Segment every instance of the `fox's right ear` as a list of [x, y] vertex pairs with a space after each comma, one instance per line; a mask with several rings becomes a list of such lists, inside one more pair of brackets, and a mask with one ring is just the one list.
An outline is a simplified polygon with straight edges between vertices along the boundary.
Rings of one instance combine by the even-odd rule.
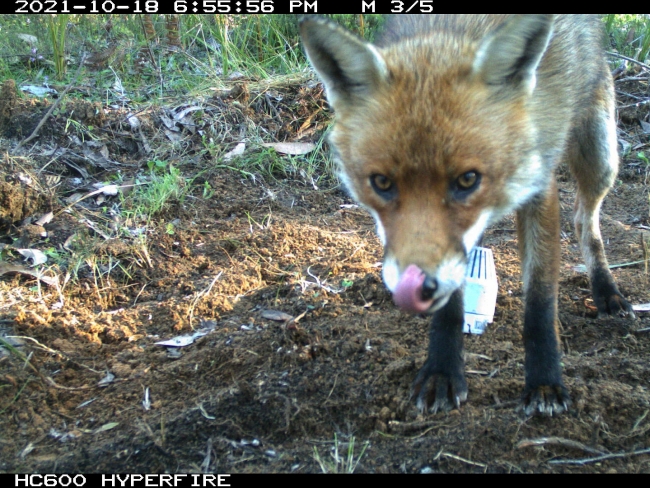
[[388, 73], [385, 61], [377, 49], [371, 44], [366, 42], [350, 33], [336, 24], [323, 18], [310, 16], [303, 18], [300, 22], [301, 36], [309, 59], [318, 74], [324, 82], [330, 104], [336, 108], [345, 104], [352, 104], [360, 99], [368, 98], [388, 77]]

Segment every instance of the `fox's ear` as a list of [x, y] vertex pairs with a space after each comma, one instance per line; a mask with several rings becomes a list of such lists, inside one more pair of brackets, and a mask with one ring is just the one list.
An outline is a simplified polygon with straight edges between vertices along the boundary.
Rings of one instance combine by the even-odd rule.
[[532, 92], [536, 82], [536, 70], [546, 50], [553, 32], [554, 14], [519, 14], [490, 36], [484, 40], [477, 52], [473, 67], [474, 74], [482, 79], [487, 85], [515, 87]]
[[338, 101], [349, 103], [361, 99], [369, 97], [382, 82], [387, 79], [387, 69], [384, 59], [375, 47], [350, 33], [333, 22], [317, 17], [305, 17], [300, 22], [301, 35], [308, 57], [316, 71], [325, 84], [329, 101], [336, 109], [339, 105]]

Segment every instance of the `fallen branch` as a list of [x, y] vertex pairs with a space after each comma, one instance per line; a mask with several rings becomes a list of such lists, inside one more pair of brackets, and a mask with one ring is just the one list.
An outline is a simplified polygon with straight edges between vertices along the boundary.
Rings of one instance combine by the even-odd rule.
[[606, 453], [602, 450], [590, 447], [582, 443], [568, 439], [556, 437], [550, 437], [546, 438], [528, 439], [523, 440], [517, 444], [517, 449], [547, 445], [558, 445], [581, 450], [592, 454], [605, 455]]
[[608, 454], [592, 458], [569, 460], [553, 460], [549, 461], [549, 464], [560, 465], [582, 465], [599, 462], [605, 460], [623, 458], [637, 456], [646, 454], [650, 454], [650, 448], [646, 449], [624, 453]]
[[628, 57], [617, 53], [607, 51], [606, 54], [607, 54], [614, 57], [628, 61], [638, 65], [647, 70], [650, 71], [650, 66], [633, 58]]

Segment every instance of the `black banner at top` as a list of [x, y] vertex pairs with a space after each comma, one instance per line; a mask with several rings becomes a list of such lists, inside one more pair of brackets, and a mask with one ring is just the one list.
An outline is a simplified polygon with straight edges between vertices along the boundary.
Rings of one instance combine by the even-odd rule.
[[41, 14], [110, 14], [114, 13], [149, 14], [346, 14], [433, 13], [433, 0], [353, 0], [339, 4], [328, 0], [10, 0], [8, 13]]

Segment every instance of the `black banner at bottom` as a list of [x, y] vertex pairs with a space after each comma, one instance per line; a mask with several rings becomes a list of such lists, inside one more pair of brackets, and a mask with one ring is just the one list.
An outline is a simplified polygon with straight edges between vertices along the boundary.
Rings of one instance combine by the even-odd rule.
[[227, 474], [16, 474], [12, 475], [3, 475], [3, 479], [10, 482], [8, 486], [13, 486], [17, 488], [60, 488], [100, 487], [105, 488], [138, 488], [142, 487], [181, 488], [222, 488], [235, 487], [231, 482], [231, 475]]

